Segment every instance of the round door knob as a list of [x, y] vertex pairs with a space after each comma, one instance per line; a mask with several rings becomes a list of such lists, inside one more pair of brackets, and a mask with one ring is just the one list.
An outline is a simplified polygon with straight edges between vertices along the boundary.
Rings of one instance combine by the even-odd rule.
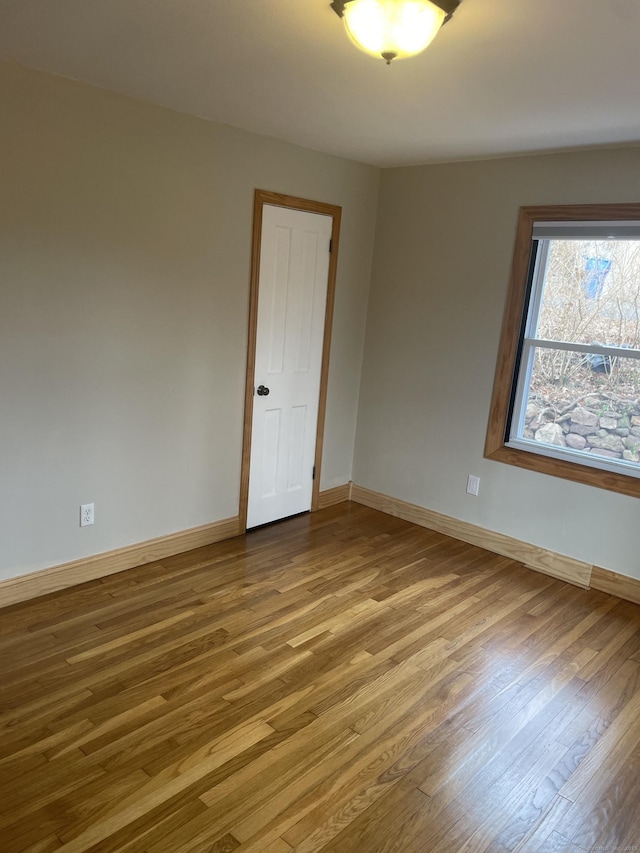
[[270, 392], [270, 388], [263, 386], [265, 385], [259, 385], [257, 389], [257, 394], [260, 396], [268, 396]]

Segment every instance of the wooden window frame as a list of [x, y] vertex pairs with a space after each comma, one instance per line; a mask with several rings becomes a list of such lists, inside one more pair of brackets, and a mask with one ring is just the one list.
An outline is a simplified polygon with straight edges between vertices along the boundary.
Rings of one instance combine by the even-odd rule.
[[543, 206], [522, 206], [519, 212], [511, 274], [501, 333], [484, 453], [485, 458], [530, 470], [640, 498], [640, 478], [592, 467], [572, 461], [559, 459], [529, 451], [507, 446], [507, 433], [513, 388], [517, 380], [518, 350], [523, 322], [528, 306], [528, 286], [533, 230], [535, 222], [569, 221], [600, 222], [640, 220], [640, 203], [620, 204]]

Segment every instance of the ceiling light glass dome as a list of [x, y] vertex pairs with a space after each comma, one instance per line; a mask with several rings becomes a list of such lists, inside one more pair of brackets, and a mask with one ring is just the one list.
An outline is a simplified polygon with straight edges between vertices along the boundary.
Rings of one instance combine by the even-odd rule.
[[358, 47], [370, 54], [383, 57], [389, 63], [394, 59], [412, 56], [424, 50], [434, 38], [445, 20], [446, 14], [444, 10], [429, 0], [351, 0], [344, 6], [344, 21], [349, 36]]

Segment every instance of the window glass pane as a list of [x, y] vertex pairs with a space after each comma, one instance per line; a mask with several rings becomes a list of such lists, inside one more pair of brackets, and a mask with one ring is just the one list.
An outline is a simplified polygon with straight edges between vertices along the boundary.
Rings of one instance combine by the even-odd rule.
[[600, 344], [636, 349], [640, 348], [640, 240], [554, 240], [549, 240], [548, 262], [546, 267], [540, 314], [536, 337], [573, 343]]
[[640, 360], [629, 358], [611, 358], [589, 354], [542, 348], [534, 348], [529, 385], [524, 390], [524, 402], [525, 414], [521, 433], [513, 437], [528, 439], [559, 449], [566, 448], [577, 451], [587, 457], [605, 457], [610, 460], [618, 460], [640, 466]]

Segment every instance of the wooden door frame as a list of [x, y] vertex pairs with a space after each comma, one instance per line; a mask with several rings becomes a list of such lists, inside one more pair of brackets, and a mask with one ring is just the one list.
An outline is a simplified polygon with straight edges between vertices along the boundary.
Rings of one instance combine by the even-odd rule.
[[339, 206], [264, 190], [256, 189], [254, 196], [252, 245], [250, 284], [247, 353], [239, 514], [241, 533], [246, 531], [248, 507], [255, 367], [262, 226], [264, 205], [268, 205], [331, 216], [332, 220], [331, 251], [329, 262], [318, 410], [316, 441], [314, 458], [315, 476], [313, 480], [311, 510], [318, 510], [326, 407], [331, 338], [342, 208]]

